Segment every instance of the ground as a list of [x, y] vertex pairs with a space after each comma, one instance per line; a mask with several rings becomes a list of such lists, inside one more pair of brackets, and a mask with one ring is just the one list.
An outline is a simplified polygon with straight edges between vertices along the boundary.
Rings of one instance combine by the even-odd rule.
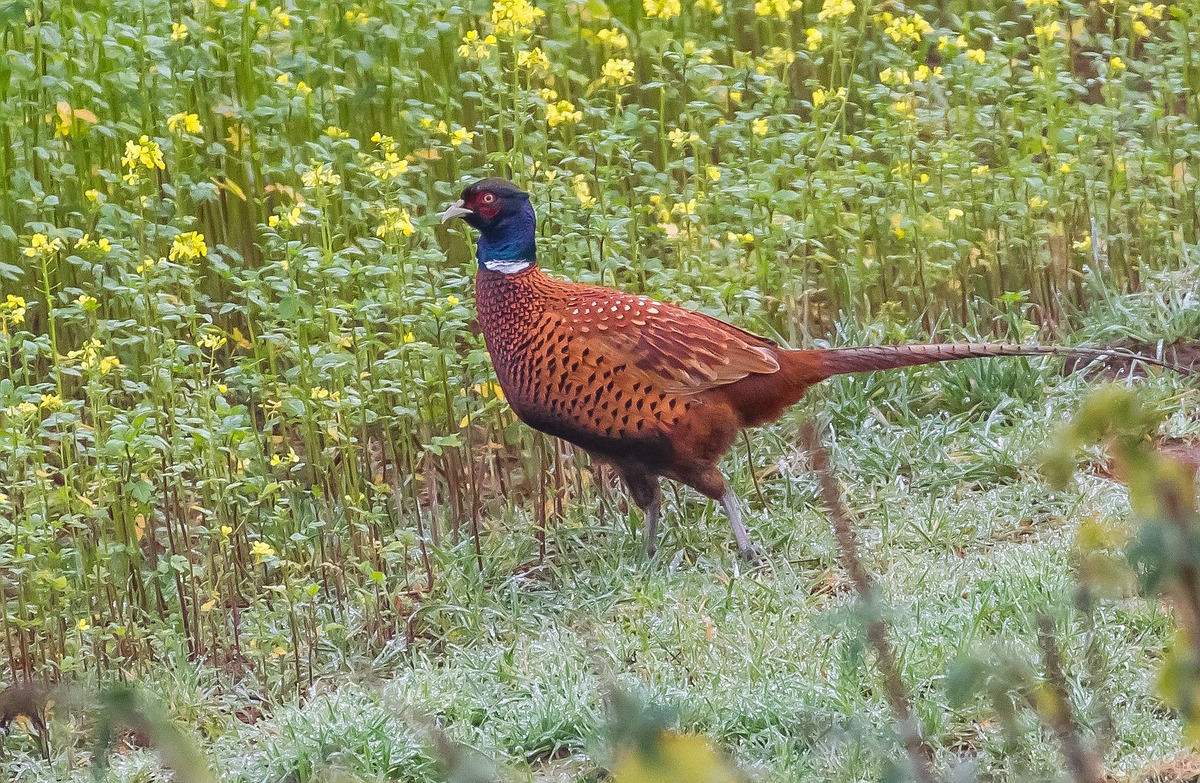
[[[613, 683], [677, 710], [680, 727], [715, 737], [758, 780], [854, 780], [874, 777], [899, 752], [827, 519], [817, 507], [807, 456], [793, 443], [797, 420], [818, 419], [860, 528], [862, 552], [886, 595], [886, 616], [927, 734], [947, 766], [967, 765], [985, 778], [1050, 779], [1059, 765], [1055, 742], [1028, 711], [1019, 719], [1027, 734], [1018, 755], [1005, 754], [997, 722], [983, 699], [950, 706], [945, 679], [962, 656], [992, 656], [998, 649], [1036, 663], [1031, 617], [1043, 609], [1055, 614], [1081, 719], [1093, 729], [1105, 703], [1115, 718], [1115, 737], [1106, 754], [1113, 773], [1130, 773], [1180, 752], [1180, 724], [1153, 693], [1157, 662], [1171, 627], [1169, 612], [1134, 594], [1100, 601], [1092, 632], [1072, 604], [1074, 540], [1082, 519], [1127, 520], [1126, 492], [1098, 463], [1086, 466], [1074, 488], [1054, 492], [1039, 475], [1038, 461], [1053, 431], [1100, 381], [1077, 374], [1065, 378], [1054, 361], [996, 360], [833, 382], [780, 424], [753, 434], [753, 458], [761, 492], [753, 487], [743, 450], [728, 462], [770, 564], [748, 569], [733, 556], [726, 523], [716, 506], [686, 492], [669, 493], [659, 558], [645, 562], [638, 521], [616, 491], [600, 492], [553, 527], [546, 561], [514, 572], [511, 566], [532, 553], [531, 519], [521, 511], [490, 521], [483, 538], [484, 576], [478, 574], [469, 545], [445, 554], [436, 589], [420, 601], [412, 619], [413, 639], [397, 638], [373, 660], [346, 660], [330, 667], [303, 698], [273, 705], [237, 721], [231, 708], [256, 695], [253, 681], [237, 682], [201, 665], [178, 661], [148, 686], [211, 737], [201, 742], [227, 780], [385, 779], [426, 780], [432, 773], [419, 721], [437, 721], [453, 737], [499, 760], [522, 780], [578, 779], [602, 761], [603, 690]], [[1165, 429], [1185, 440], [1200, 430], [1178, 401], [1196, 397], [1176, 380], [1158, 375], [1129, 382], [1175, 410]], [[134, 751], [114, 763], [119, 780], [139, 780], [158, 764], [148, 751]], [[980, 405], [947, 401], [946, 389], [979, 387]], [[38, 764], [18, 761], [10, 768], [19, 780], [39, 780]], [[1101, 680], [1096, 682], [1085, 653], [1098, 644]]]

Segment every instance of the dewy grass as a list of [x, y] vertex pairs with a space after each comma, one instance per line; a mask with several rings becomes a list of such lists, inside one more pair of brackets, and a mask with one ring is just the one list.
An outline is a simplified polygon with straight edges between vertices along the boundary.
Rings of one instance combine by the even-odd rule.
[[[943, 710], [938, 678], [953, 652], [984, 640], [1033, 649], [1028, 611], [1066, 595], [1066, 547], [1081, 518], [1124, 516], [1120, 490], [1098, 478], [1069, 493], [1050, 493], [1031, 468], [1048, 429], [1080, 400], [1086, 381], [1059, 379], [1055, 364], [1010, 360], [837, 380], [730, 457], [729, 471], [775, 564], [770, 574], [742, 574], [723, 547], [725, 522], [687, 492], [667, 493], [662, 563], [641, 562], [635, 520], [607, 472], [517, 423], [507, 409], [472, 321], [470, 244], [431, 217], [471, 177], [502, 173], [532, 191], [544, 231], [538, 251], [553, 274], [653, 293], [794, 344], [893, 342], [936, 336], [1164, 344], [1195, 339], [1200, 113], [1195, 56], [1196, 2], [1073, 4], [660, 3], [366, 2], [47, 2], [0, 7], [0, 626], [4, 680], [30, 676], [104, 681], [133, 675], [167, 694], [230, 779], [433, 778], [427, 749], [403, 728], [411, 710], [445, 718], [448, 733], [538, 775], [572, 754], [594, 769], [599, 680], [610, 675], [680, 707], [684, 726], [709, 732], [770, 778], [876, 776], [894, 749], [841, 593], [835, 551], [795, 438], [798, 417], [817, 416], [868, 531], [864, 544], [907, 635], [899, 650], [936, 748], [998, 774], [1051, 769], [1055, 750], [1036, 741], [1012, 761], [980, 715]], [[1097, 613], [1111, 691], [1124, 701], [1111, 761], [1126, 769], [1177, 745], [1144, 675], [1167, 626], [1151, 606], [1118, 602]], [[1169, 409], [1168, 435], [1195, 436], [1195, 392], [1170, 380], [1150, 380], [1151, 395]], [[151, 764], [139, 754], [113, 764], [119, 779], [144, 779]], [[21, 757], [5, 769], [22, 780], [42, 774]]]

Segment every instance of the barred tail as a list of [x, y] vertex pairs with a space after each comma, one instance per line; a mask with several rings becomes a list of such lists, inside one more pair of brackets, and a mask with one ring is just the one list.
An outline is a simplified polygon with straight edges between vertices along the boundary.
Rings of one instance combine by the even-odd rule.
[[805, 381], [813, 383], [838, 375], [891, 369], [966, 359], [1009, 356], [1039, 356], [1054, 355], [1072, 358], [1088, 363], [1098, 359], [1116, 357], [1161, 367], [1185, 375], [1191, 375], [1193, 370], [1121, 349], [1099, 349], [979, 343], [936, 344], [859, 347], [822, 350], [798, 351], [797, 363], [816, 374]]

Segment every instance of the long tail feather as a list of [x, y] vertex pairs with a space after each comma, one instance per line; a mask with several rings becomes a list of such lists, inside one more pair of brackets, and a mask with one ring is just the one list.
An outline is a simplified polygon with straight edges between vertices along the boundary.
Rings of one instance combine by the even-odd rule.
[[1100, 349], [980, 343], [936, 344], [858, 347], [799, 352], [810, 355], [804, 364], [816, 368], [821, 380], [837, 375], [883, 370], [974, 358], [1010, 356], [1044, 356], [1051, 355], [1075, 358], [1090, 362], [1098, 359], [1119, 358], [1135, 361], [1167, 369], [1183, 375], [1190, 375], [1194, 370], [1121, 349]]

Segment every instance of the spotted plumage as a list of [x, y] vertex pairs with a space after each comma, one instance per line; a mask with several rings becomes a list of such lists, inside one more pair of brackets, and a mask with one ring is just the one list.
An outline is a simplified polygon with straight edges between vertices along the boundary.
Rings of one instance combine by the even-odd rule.
[[478, 231], [476, 301], [479, 322], [500, 383], [516, 415], [533, 428], [568, 441], [616, 467], [645, 516], [647, 551], [654, 553], [661, 500], [659, 478], [678, 480], [723, 503], [742, 555], [753, 556], [753, 547], [741, 519], [739, 505], [716, 466], [741, 429], [775, 420], [812, 385], [835, 375], [986, 356], [1073, 353], [1091, 357], [1097, 352], [1013, 345], [967, 344], [896, 346], [824, 350], [791, 350], [719, 320], [646, 296], [559, 280], [546, 275], [536, 264], [535, 217], [528, 196], [506, 180], [490, 179], [472, 184], [443, 214], [443, 220], [460, 216]]

